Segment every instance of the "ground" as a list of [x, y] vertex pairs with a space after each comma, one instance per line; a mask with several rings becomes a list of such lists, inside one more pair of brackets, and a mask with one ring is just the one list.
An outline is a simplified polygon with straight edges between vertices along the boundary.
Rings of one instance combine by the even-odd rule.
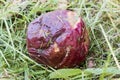
[[57, 0], [49, 0], [45, 2], [44, 0], [30, 0], [32, 1], [24, 0], [0, 0], [0, 57], [0, 80], [46, 80], [59, 78], [61, 80], [65, 79], [66, 80], [105, 80], [119, 80], [120, 76], [120, 0], [77, 0], [71, 1], [73, 0], [69, 0], [65, 3], [69, 4], [67, 6], [63, 5], [63, 9], [67, 9], [71, 10], [76, 11], [78, 15], [82, 17], [85, 22], [87, 28], [89, 32], [90, 44], [89, 53], [86, 59], [86, 61], [81, 64], [80, 67], [69, 69], [62, 69], [56, 70], [50, 67], [47, 67], [43, 65], [39, 64], [38, 64], [30, 58], [29, 57], [26, 47], [26, 32], [28, 24], [37, 17], [41, 15], [50, 11], [57, 10], [62, 3], [61, 3]]

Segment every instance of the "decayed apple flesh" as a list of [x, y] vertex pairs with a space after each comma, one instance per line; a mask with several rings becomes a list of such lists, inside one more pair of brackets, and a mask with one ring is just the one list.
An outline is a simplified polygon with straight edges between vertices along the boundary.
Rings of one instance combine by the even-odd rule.
[[39, 63], [51, 66], [51, 67], [58, 68], [73, 67], [78, 65], [83, 61], [84, 61], [86, 56], [88, 52], [89, 41], [88, 34], [83, 21], [81, 18], [79, 18], [75, 12], [67, 10], [58, 10], [50, 12], [49, 12], [37, 18], [29, 24], [27, 32], [27, 47], [30, 57]]

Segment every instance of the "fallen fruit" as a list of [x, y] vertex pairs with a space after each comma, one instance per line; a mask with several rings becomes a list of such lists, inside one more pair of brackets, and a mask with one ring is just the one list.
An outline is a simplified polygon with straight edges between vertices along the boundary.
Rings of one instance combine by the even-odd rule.
[[51, 67], [58, 68], [73, 67], [78, 65], [83, 61], [84, 61], [86, 56], [88, 52], [89, 40], [87, 31], [85, 27], [85, 25], [82, 19], [78, 17], [76, 13], [72, 11], [66, 10], [58, 10], [50, 12], [49, 12], [37, 18], [29, 24], [27, 32], [27, 47], [29, 54], [31, 57], [32, 58], [39, 63], [51, 66]]

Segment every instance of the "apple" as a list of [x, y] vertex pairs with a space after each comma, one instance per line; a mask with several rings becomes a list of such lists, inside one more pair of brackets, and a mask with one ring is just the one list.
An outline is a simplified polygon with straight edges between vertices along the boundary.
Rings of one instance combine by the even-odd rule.
[[28, 25], [27, 32], [27, 47], [30, 57], [38, 63], [50, 66], [54, 68], [67, 68], [74, 67], [78, 65], [85, 60], [87, 53], [88, 55], [89, 42], [89, 38], [87, 30], [83, 21], [74, 11], [66, 10], [54, 10], [56, 11], [49, 12], [40, 16], [34, 20]]

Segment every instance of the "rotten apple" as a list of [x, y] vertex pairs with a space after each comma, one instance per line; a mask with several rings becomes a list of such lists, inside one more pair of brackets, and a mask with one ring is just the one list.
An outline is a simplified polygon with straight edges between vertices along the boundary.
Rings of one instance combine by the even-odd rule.
[[78, 65], [83, 61], [84, 61], [86, 56], [88, 52], [89, 40], [87, 31], [85, 25], [83, 21], [75, 12], [67, 10], [58, 10], [50, 12], [49, 12], [40, 16], [30, 23], [27, 30], [27, 47], [30, 57], [39, 63], [51, 66], [51, 67], [58, 68], [73, 67]]

